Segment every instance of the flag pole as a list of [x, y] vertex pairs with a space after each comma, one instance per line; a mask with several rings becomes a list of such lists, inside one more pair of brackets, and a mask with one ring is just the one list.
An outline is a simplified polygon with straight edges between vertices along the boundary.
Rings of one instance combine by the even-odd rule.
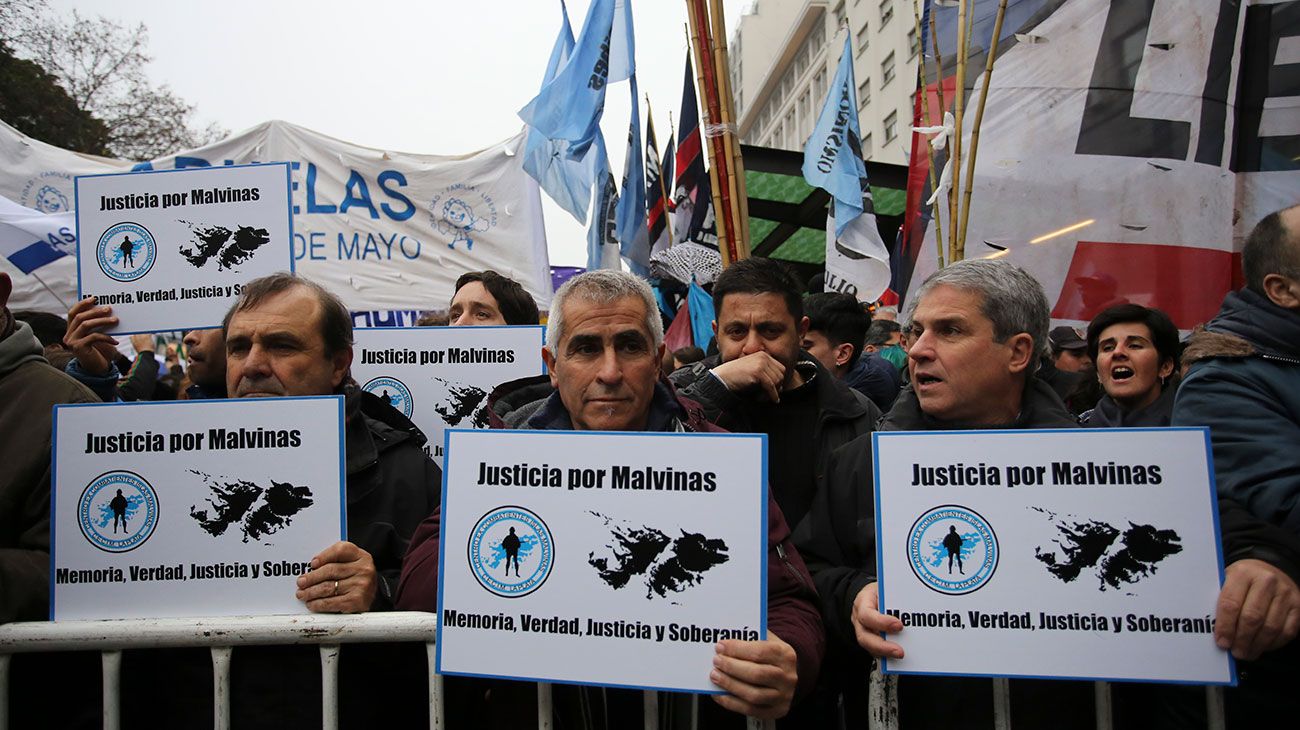
[[965, 78], [968, 48], [968, 37], [966, 20], [970, 4], [969, 0], [959, 0], [958, 15], [958, 40], [956, 81], [954, 109], [954, 131], [949, 142], [951, 149], [951, 163], [955, 172], [953, 184], [949, 191], [949, 227], [950, 233], [949, 254], [948, 258], [951, 263], [964, 259], [964, 242], [958, 239], [958, 228], [960, 196], [957, 191], [960, 181], [961, 144], [965, 95]]
[[706, 139], [710, 143], [704, 147], [711, 160], [709, 172], [719, 250], [723, 267], [728, 266], [734, 259], [730, 238], [729, 196], [721, 181], [725, 174], [725, 161], [713, 138], [706, 133], [706, 129], [716, 117], [716, 97], [710, 94], [712, 87], [708, 83], [709, 74], [705, 72], [706, 65], [711, 69], [712, 63], [703, 44], [704, 37], [702, 0], [687, 0], [692, 49], [695, 57], [698, 89], [705, 102], [703, 111], [703, 121], [699, 126], [702, 144]]
[[[658, 149], [656, 149], [655, 154], [659, 159], [659, 163], [658, 180], [663, 208], [663, 216], [670, 247], [674, 241], [668, 208], [669, 199], [667, 195], [667, 190], [664, 179], [663, 159]], [[651, 119], [651, 107], [648, 92], [645, 96], [647, 108], [647, 119]], [[672, 130], [671, 111], [670, 114], [670, 139], [673, 134]]]
[[[918, 92], [921, 96], [923, 126], [933, 126], [930, 112], [928, 86], [925, 63], [925, 55], [918, 47]], [[938, 268], [942, 269], [945, 265], [943, 253], [942, 230], [939, 212], [939, 201], [936, 197], [935, 203], [931, 206], [935, 229]], [[935, 171], [935, 161], [933, 145], [928, 134], [925, 138], [929, 167], [929, 179], [932, 191], [937, 189], [937, 177]], [[915, 29], [918, 45], [923, 46], [923, 32], [921, 23], [920, 0], [913, 0]], [[942, 67], [940, 66], [938, 75], [938, 87], [941, 94], [942, 84]]]
[[961, 214], [959, 240], [964, 254], [964, 243], [966, 237], [974, 178], [975, 165], [981, 124], [987, 98], [1007, 4], [1007, 0], [1000, 0], [995, 21], [992, 40], [987, 55], [982, 87], [972, 131], [971, 149], [967, 164], [966, 178], [963, 191], [964, 199], [963, 209]]
[[747, 194], [742, 157], [740, 151], [729, 70], [729, 62], [725, 23], [721, 0], [709, 0], [715, 60], [714, 68], [719, 93], [720, 111], [719, 123], [723, 128], [723, 137], [727, 166], [729, 191], [732, 203], [730, 210], [734, 223], [732, 229], [737, 258], [748, 258], [750, 254], [748, 227], [748, 215]]

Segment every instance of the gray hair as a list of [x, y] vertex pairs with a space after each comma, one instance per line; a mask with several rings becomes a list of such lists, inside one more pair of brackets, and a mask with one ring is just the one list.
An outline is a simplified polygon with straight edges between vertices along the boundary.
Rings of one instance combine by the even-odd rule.
[[1020, 333], [1028, 333], [1033, 339], [1035, 353], [1041, 356], [1049, 353], [1047, 336], [1050, 323], [1050, 307], [1042, 287], [1036, 279], [1019, 267], [1000, 260], [975, 259], [960, 261], [939, 270], [927, 278], [908, 304], [904, 329], [910, 329], [917, 305], [935, 286], [946, 285], [976, 293], [981, 297], [980, 312], [993, 323], [995, 341], [1003, 342]]
[[645, 305], [645, 323], [652, 339], [652, 347], [657, 349], [664, 339], [663, 328], [654, 294], [645, 281], [631, 273], [611, 270], [595, 270], [580, 274], [568, 280], [555, 294], [551, 303], [545, 344], [554, 354], [564, 333], [564, 304], [572, 297], [580, 301], [603, 305], [608, 305], [626, 297], [639, 297]]

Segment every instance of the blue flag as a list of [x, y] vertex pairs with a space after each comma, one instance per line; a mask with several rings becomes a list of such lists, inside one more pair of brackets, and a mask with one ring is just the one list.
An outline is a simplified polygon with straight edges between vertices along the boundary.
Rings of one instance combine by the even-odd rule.
[[[557, 204], [581, 222], [586, 222], [595, 170], [594, 157], [590, 155], [591, 145], [587, 144], [575, 158], [571, 156], [570, 142], [562, 139], [549, 139], [538, 130], [530, 128], [525, 144], [523, 168]], [[574, 47], [574, 40], [566, 6], [561, 0], [562, 25], [551, 54], [541, 88], [553, 81], [556, 75], [569, 59]]]
[[696, 346], [707, 350], [707, 345], [712, 335], [712, 325], [714, 317], [714, 310], [712, 297], [692, 278], [688, 291], [689, 310], [691, 321], [692, 332]]
[[572, 149], [585, 151], [593, 142], [603, 110], [606, 86], [613, 81], [622, 80], [611, 75], [612, 57], [610, 45], [616, 4], [614, 0], [593, 0], [573, 52], [555, 75], [518, 114], [528, 125], [549, 139], [572, 142]]
[[803, 175], [809, 185], [826, 190], [833, 197], [836, 223], [835, 234], [838, 238], [852, 221], [863, 213], [862, 180], [867, 176], [861, 150], [858, 110], [849, 35], [846, 34], [844, 49], [836, 73], [817, 123], [804, 151]]
[[[646, 226], [646, 202], [643, 148], [639, 119], [639, 103], [636, 79], [633, 75], [630, 83], [632, 98], [631, 115], [621, 194], [616, 212], [618, 238], [622, 254], [635, 274], [648, 277], [650, 250], [649, 232]], [[631, 26], [629, 17], [628, 28], [630, 32]]]

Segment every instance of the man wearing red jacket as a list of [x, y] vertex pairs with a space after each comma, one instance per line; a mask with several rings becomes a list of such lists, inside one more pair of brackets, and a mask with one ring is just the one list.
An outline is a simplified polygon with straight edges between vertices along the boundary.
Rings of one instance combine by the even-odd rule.
[[[676, 397], [670, 386], [658, 379], [658, 365], [664, 349], [662, 327], [650, 287], [635, 276], [620, 272], [592, 271], [571, 279], [556, 293], [543, 354], [549, 374], [501, 385], [489, 401], [494, 428], [648, 431], [719, 431], [705, 421], [699, 405]], [[824, 637], [810, 575], [789, 539], [791, 533], [777, 505], [769, 499], [768, 639], [757, 641], [724, 640], [717, 645], [711, 680], [728, 694], [714, 696], [718, 705], [735, 713], [760, 718], [780, 718], [814, 686], [824, 649]], [[404, 562], [396, 600], [398, 609], [437, 611], [438, 511], [418, 529]], [[603, 697], [597, 700], [612, 709], [620, 703]], [[620, 725], [613, 712], [606, 712], [611, 727]]]

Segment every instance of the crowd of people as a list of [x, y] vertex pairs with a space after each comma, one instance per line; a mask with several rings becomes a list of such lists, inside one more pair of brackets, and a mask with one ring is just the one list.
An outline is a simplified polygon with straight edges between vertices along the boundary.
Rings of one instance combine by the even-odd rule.
[[[910, 294], [901, 322], [889, 307], [868, 311], [848, 294], [810, 293], [777, 261], [755, 257], [732, 263], [712, 285], [715, 339], [708, 347], [666, 352], [660, 307], [648, 283], [630, 274], [597, 270], [576, 276], [555, 292], [542, 354], [547, 374], [499, 385], [488, 398], [491, 428], [762, 433], [768, 435], [768, 636], [759, 641], [724, 640], [717, 645], [711, 679], [724, 693], [699, 706], [701, 727], [740, 726], [742, 716], [779, 719], [784, 727], [861, 727], [869, 710], [865, 679], [877, 657], [904, 657], [904, 625], [878, 604], [871, 434], [876, 431], [1209, 426], [1226, 573], [1215, 611], [1214, 641], [1238, 659], [1239, 686], [1227, 690], [1229, 726], [1249, 727], [1300, 712], [1300, 698], [1289, 686], [1300, 650], [1300, 216], [1300, 205], [1269, 215], [1249, 234], [1242, 257], [1245, 287], [1228, 295], [1218, 315], [1184, 341], [1166, 313], [1129, 302], [1106, 307], [1083, 330], [1050, 326], [1049, 303], [1040, 283], [1005, 260], [967, 260], [941, 269]], [[7, 310], [10, 277], [0, 272], [0, 586], [0, 622], [45, 619], [48, 611], [51, 471], [51, 407], [57, 403], [340, 394], [345, 398], [347, 540], [323, 547], [297, 582], [297, 597], [310, 612], [437, 611], [441, 471], [422, 449], [426, 438], [412, 422], [352, 381], [352, 320], [339, 298], [306, 278], [280, 273], [247, 285], [219, 328], [187, 332], [179, 352], [157, 354], [154, 336], [133, 336], [134, 362], [118, 354], [112, 309], [89, 299], [75, 303], [66, 319]], [[232, 692], [236, 727], [309, 727], [321, 724], [313, 657], [292, 647], [236, 650]], [[341, 706], [345, 726], [404, 726], [422, 721], [421, 657], [380, 645], [344, 657]], [[210, 678], [202, 658], [178, 652], [137, 659], [123, 686], [127, 726], [207, 726]], [[991, 726], [993, 699], [989, 679], [903, 676], [899, 682], [899, 717], [904, 728]], [[449, 326], [539, 324], [539, 308], [519, 283], [489, 270], [460, 276], [446, 318]], [[536, 717], [533, 686], [508, 680], [448, 679], [450, 727], [521, 727]], [[1015, 680], [1010, 683], [1014, 726], [1093, 727], [1093, 688], [1079, 681]], [[1188, 727], [1206, 721], [1203, 695], [1187, 687], [1132, 684], [1116, 689], [1120, 727]], [[640, 725], [641, 693], [593, 687], [555, 687], [557, 726], [607, 728]], [[24, 707], [17, 692], [15, 727], [95, 724], [98, 708], [79, 716], [75, 701], [58, 708]], [[54, 656], [14, 665], [17, 687], [43, 676], [77, 677], [76, 658]], [[680, 697], [664, 696], [666, 723], [692, 712]], [[402, 685], [393, 669], [409, 664], [417, 681]]]

